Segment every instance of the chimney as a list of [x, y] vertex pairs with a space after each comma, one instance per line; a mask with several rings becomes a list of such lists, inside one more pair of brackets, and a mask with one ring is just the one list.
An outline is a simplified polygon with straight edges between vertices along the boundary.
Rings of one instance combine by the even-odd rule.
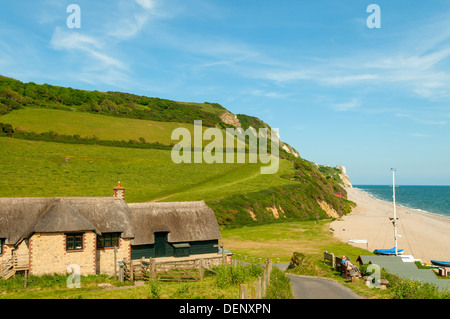
[[117, 186], [114, 189], [114, 197], [120, 199], [124, 199], [125, 188], [123, 187], [121, 187], [120, 181], [119, 181]]

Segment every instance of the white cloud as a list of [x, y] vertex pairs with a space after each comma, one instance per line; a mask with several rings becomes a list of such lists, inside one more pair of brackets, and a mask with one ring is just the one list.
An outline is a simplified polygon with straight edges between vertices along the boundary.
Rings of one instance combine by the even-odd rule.
[[115, 20], [113, 24], [110, 24], [110, 30], [107, 35], [120, 39], [125, 39], [132, 38], [139, 34], [148, 22], [156, 7], [156, 3], [155, 0], [136, 0], [133, 2], [127, 1], [119, 1], [119, 18]]
[[103, 42], [99, 39], [95, 37], [79, 33], [80, 32], [66, 32], [61, 30], [61, 28], [57, 27], [54, 32], [50, 42], [51, 46], [55, 49], [60, 50], [64, 50], [73, 53], [78, 52], [82, 52], [89, 58], [95, 60], [95, 63], [100, 63], [100, 66], [117, 68], [121, 69], [125, 69], [127, 68], [125, 64], [119, 60], [103, 52], [103, 51], [107, 51]]
[[51, 43], [52, 47], [59, 50], [88, 50], [92, 48], [92, 47], [96, 48], [100, 48], [102, 46], [99, 40], [91, 36], [86, 35], [76, 32], [64, 32], [61, 28], [57, 27], [54, 32], [50, 43]]
[[351, 101], [343, 103], [336, 103], [331, 105], [334, 110], [341, 112], [348, 111], [355, 108], [359, 107], [361, 104], [361, 102], [357, 99], [355, 98], [351, 100]]
[[143, 8], [147, 10], [150, 10], [154, 8], [155, 6], [155, 2], [152, 0], [136, 0], [136, 4], [137, 3]]
[[422, 138], [429, 137], [429, 135], [421, 133], [411, 133], [413, 134], [409, 134], [414, 137], [418, 137]]
[[[288, 96], [288, 94], [285, 94], [271, 91], [269, 92], [264, 91], [260, 90], [252, 90], [247, 93], [256, 96], [268, 97], [273, 98], [282, 98]], [[244, 93], [245, 95], [245, 92]]]

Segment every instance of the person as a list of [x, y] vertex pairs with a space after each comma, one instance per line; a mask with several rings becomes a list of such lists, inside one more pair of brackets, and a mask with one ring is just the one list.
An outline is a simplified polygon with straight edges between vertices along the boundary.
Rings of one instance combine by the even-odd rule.
[[354, 265], [350, 262], [351, 258], [347, 256], [346, 259], [345, 265], [347, 268], [348, 269], [353, 271], [357, 273], [356, 274], [360, 277], [361, 277], [361, 274], [357, 266]]
[[353, 267], [353, 265], [350, 261], [351, 258], [348, 256], [345, 258], [345, 262], [344, 265], [348, 267], [348, 269], [354, 268]]

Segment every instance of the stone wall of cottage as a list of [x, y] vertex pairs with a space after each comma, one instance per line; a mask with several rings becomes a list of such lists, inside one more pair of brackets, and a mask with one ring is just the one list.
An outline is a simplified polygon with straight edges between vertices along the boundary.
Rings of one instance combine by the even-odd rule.
[[2, 254], [0, 256], [0, 264], [1, 264], [7, 261], [11, 258], [11, 251], [13, 247], [14, 246], [7, 245], [3, 245]]
[[[96, 272], [100, 274], [107, 274], [113, 277], [114, 273], [114, 248], [105, 248], [97, 250], [97, 259]], [[131, 240], [119, 238], [119, 244], [116, 255], [116, 261], [125, 259], [129, 260], [131, 255]], [[119, 267], [117, 264], [116, 268], [117, 274], [119, 270]]]
[[67, 268], [71, 265], [78, 265], [80, 270], [80, 275], [84, 276], [96, 273], [96, 234], [92, 232], [85, 232], [83, 236], [83, 249], [79, 251], [66, 251], [66, 237], [64, 233], [46, 233], [34, 234], [29, 238], [30, 261], [30, 273], [37, 275], [58, 273], [63, 274], [67, 273]]

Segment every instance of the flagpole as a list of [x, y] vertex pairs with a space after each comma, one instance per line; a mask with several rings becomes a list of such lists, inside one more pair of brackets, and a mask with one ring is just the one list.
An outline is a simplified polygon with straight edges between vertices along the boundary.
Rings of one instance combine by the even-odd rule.
[[398, 256], [398, 250], [397, 237], [398, 239], [397, 232], [397, 223], [396, 208], [395, 189], [395, 170], [393, 167], [391, 170], [393, 174], [393, 216], [394, 234], [395, 251], [395, 255]]

